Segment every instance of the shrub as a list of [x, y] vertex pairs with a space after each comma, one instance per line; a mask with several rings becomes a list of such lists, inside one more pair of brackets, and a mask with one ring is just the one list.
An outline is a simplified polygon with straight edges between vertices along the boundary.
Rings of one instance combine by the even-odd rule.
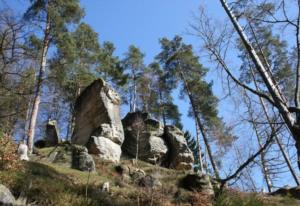
[[19, 169], [21, 165], [21, 163], [16, 152], [17, 150], [17, 146], [9, 135], [4, 133], [5, 134], [0, 134], [0, 170], [10, 170]]

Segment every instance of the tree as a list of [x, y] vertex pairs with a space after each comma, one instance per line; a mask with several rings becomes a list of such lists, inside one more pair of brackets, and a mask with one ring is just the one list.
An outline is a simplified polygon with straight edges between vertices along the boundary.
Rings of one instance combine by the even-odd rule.
[[[299, 24], [299, 12], [293, 19], [294, 12], [287, 12], [287, 3], [290, 7], [295, 2], [279, 1], [246, 1], [232, 2], [231, 7], [225, 0], [220, 0], [221, 5], [229, 18], [232, 27], [228, 24], [217, 31], [210, 18], [201, 10], [197, 23], [193, 28], [196, 35], [202, 39], [204, 47], [207, 49], [212, 60], [218, 63], [220, 67], [226, 72], [229, 80], [236, 85], [244, 89], [255, 98], [250, 99], [254, 102], [262, 98], [265, 102], [265, 109], [275, 110], [272, 120], [265, 123], [268, 128], [269, 137], [273, 136], [275, 139], [279, 131], [287, 137], [290, 133], [294, 140], [299, 159], [300, 152], [299, 141], [299, 111], [298, 107], [299, 101], [299, 84], [297, 72], [299, 63], [299, 58], [294, 58], [300, 54], [299, 49], [298, 38]], [[228, 48], [234, 45], [242, 51], [238, 57], [242, 59], [242, 79], [237, 78], [235, 72], [226, 59]], [[283, 41], [281, 36], [273, 34], [278, 27], [283, 25], [289, 32], [294, 34], [296, 44], [291, 44], [291, 41]], [[251, 70], [253, 68], [253, 74], [259, 86], [254, 88]], [[232, 44], [232, 37], [238, 38], [237, 44]], [[291, 75], [297, 75], [297, 79], [291, 81]], [[295, 97], [291, 98], [291, 91], [292, 89]], [[278, 122], [284, 122], [284, 127]], [[300, 167], [299, 160], [297, 165]], [[296, 85], [294, 89], [292, 85]], [[243, 19], [243, 21], [238, 20]]]
[[[35, 93], [30, 117], [27, 143], [29, 148], [29, 151], [32, 152], [34, 139], [35, 129], [38, 114], [43, 83], [45, 77], [45, 73], [47, 64], [47, 59], [48, 51], [51, 45], [52, 44], [56, 44], [68, 30], [68, 25], [74, 23], [78, 23], [83, 15], [83, 11], [80, 7], [78, 0], [31, 0], [31, 4], [30, 6], [24, 15], [24, 18], [29, 21], [33, 22], [43, 28], [41, 48], [39, 51], [40, 55], [37, 57], [40, 59], [39, 68]], [[34, 39], [38, 39], [37, 37]]]
[[74, 32], [69, 32], [64, 34], [57, 43], [57, 50], [53, 57], [50, 60], [50, 72], [49, 79], [51, 79], [55, 86], [62, 95], [64, 100], [69, 106], [70, 119], [67, 134], [67, 139], [72, 132], [72, 127], [74, 120], [74, 111], [75, 101], [83, 89], [99, 76], [96, 71], [99, 66], [99, 56], [101, 52], [97, 33], [93, 31], [91, 27], [84, 23], [80, 23]]
[[26, 23], [19, 18], [17, 16], [14, 12], [9, 9], [3, 8], [0, 12], [0, 85], [0, 131], [10, 135], [16, 132], [16, 126], [17, 124], [21, 126], [21, 120], [25, 120], [27, 108], [31, 97], [34, 79], [34, 72], [32, 68], [32, 64], [34, 62], [28, 54], [24, 44], [25, 44], [24, 38], [28, 37], [26, 30]]
[[[296, 46], [297, 50], [298, 62], [296, 68], [297, 73], [295, 94], [294, 101], [294, 105], [290, 106], [285, 95], [284, 95], [279, 87], [277, 82], [274, 76], [270, 71], [269, 66], [263, 64], [263, 60], [259, 56], [252, 43], [248, 40], [247, 36], [241, 27], [236, 17], [228, 5], [226, 1], [220, 0], [220, 1], [230, 20], [235, 29], [244, 45], [249, 55], [255, 66], [255, 68], [262, 80], [265, 85], [270, 96], [266, 96], [256, 93], [258, 95], [267, 99], [279, 112], [285, 123], [289, 129], [296, 143], [295, 145], [298, 153], [298, 166], [300, 170], [300, 131], [299, 127], [300, 123], [300, 88], [300, 59], [300, 43], [299, 38], [300, 22], [299, 24], [300, 14], [295, 21], [291, 20], [286, 16], [284, 16], [284, 22], [289, 24], [294, 27], [295, 34], [297, 42]], [[274, 23], [278, 22], [276, 18]], [[286, 10], [283, 8], [284, 14]], [[296, 117], [293, 117], [295, 113]]]
[[144, 71], [145, 66], [144, 65], [143, 59], [145, 55], [140, 51], [140, 49], [132, 45], [129, 48], [127, 53], [125, 53], [125, 57], [122, 62], [123, 67], [125, 71], [127, 71], [129, 77], [128, 84], [129, 100], [128, 100], [130, 107], [130, 111], [134, 113], [137, 109], [138, 95], [137, 96], [138, 81]]
[[[192, 46], [184, 44], [181, 37], [175, 35], [175, 38], [171, 41], [165, 38], [161, 39], [160, 42], [162, 46], [162, 52], [156, 57], [164, 67], [165, 70], [176, 78], [175, 82], [180, 83], [181, 87], [181, 94], [185, 95], [189, 98], [192, 114], [195, 119], [203, 137], [209, 156], [216, 178], [219, 178], [219, 172], [213, 156], [207, 134], [207, 128], [220, 128], [221, 123], [221, 119], [217, 117], [216, 103], [217, 99], [213, 95], [211, 89], [211, 85], [205, 82], [203, 79], [207, 71], [199, 62], [198, 57], [193, 54]], [[219, 135], [219, 137], [226, 138], [230, 141], [234, 140], [233, 135]]]

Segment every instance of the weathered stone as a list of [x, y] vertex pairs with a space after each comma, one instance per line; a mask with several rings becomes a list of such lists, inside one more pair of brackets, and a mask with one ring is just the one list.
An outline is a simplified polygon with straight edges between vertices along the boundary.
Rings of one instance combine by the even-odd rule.
[[2, 205], [13, 206], [15, 202], [16, 201], [14, 197], [8, 188], [1, 184], [0, 185], [0, 205]]
[[202, 192], [209, 195], [214, 195], [214, 191], [209, 176], [205, 174], [187, 174], [180, 182], [180, 186], [186, 189], [193, 191]]
[[97, 154], [100, 158], [102, 158], [106, 160], [110, 160], [114, 162], [118, 162], [120, 159], [121, 153], [122, 153], [120, 145], [117, 144], [109, 139], [102, 136], [96, 137], [97, 136], [92, 136], [87, 144], [87, 146], [89, 153], [93, 154]]
[[24, 143], [26, 142], [21, 142], [18, 148], [18, 152], [17, 150], [20, 160], [28, 161], [29, 160], [28, 153], [28, 146]]
[[169, 147], [169, 152], [168, 156], [169, 156], [168, 162], [170, 168], [173, 168], [181, 170], [188, 170], [192, 169], [192, 167], [194, 160], [193, 154], [189, 148], [185, 139], [184, 136], [183, 132], [176, 127], [174, 126], [166, 126], [165, 129], [165, 133], [164, 137]]
[[154, 188], [161, 187], [162, 185], [160, 181], [156, 178], [155, 177], [150, 175], [146, 175], [146, 176], [139, 179], [138, 185], [142, 187]]
[[160, 163], [164, 158], [168, 150], [167, 146], [164, 140], [161, 136], [163, 135], [163, 127], [160, 122], [154, 119], [151, 119], [147, 113], [137, 112], [132, 113], [128, 113], [122, 121], [124, 129], [125, 137], [124, 142], [122, 146], [122, 150], [128, 155], [132, 157], [136, 157], [137, 149], [138, 147], [138, 158], [147, 162], [160, 164]]
[[46, 130], [45, 145], [46, 147], [50, 147], [58, 145], [61, 141], [60, 136], [59, 138], [59, 133], [57, 125], [57, 122], [54, 120], [49, 120], [46, 126]]
[[91, 136], [99, 136], [104, 137], [119, 145], [123, 143], [124, 138], [124, 134], [119, 112], [119, 107], [121, 103], [121, 99], [119, 95], [105, 83], [102, 79], [96, 80], [83, 91], [77, 100], [75, 106], [75, 126], [74, 131], [72, 137], [72, 143], [76, 144], [83, 145], [87, 144]]
[[143, 170], [139, 169], [132, 169], [130, 172], [130, 176], [132, 179], [134, 183], [138, 183], [140, 179], [146, 176], [146, 174]]
[[95, 171], [95, 163], [92, 156], [88, 154], [88, 151], [86, 147], [78, 145], [73, 145], [72, 150], [72, 168], [77, 169], [83, 171]]

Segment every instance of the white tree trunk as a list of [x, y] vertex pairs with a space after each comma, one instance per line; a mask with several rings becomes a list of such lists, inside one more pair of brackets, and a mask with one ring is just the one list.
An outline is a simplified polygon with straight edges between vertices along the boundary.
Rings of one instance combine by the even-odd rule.
[[49, 37], [50, 33], [50, 18], [48, 13], [47, 16], [47, 20], [44, 32], [44, 37], [40, 65], [39, 74], [37, 78], [37, 82], [35, 94], [32, 107], [32, 111], [29, 124], [27, 144], [29, 149], [29, 153], [32, 153], [34, 140], [35, 130], [38, 113], [39, 109], [39, 105], [41, 100], [41, 93], [43, 81], [44, 76], [47, 62], [47, 54], [49, 46], [50, 41]]

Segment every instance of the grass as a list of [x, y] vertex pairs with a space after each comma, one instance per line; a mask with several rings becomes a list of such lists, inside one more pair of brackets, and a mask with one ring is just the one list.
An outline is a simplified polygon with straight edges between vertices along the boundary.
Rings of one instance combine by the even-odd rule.
[[[132, 181], [124, 181], [121, 176], [115, 169], [116, 164], [104, 161], [95, 156], [96, 172], [90, 174], [90, 183], [88, 186], [88, 198], [85, 197], [85, 189], [88, 176], [88, 172], [83, 172], [66, 167], [69, 158], [64, 158], [59, 162], [54, 164], [49, 162], [47, 156], [54, 148], [47, 148], [39, 150], [39, 157], [34, 157], [32, 162], [24, 162], [20, 170], [8, 171], [0, 171], [0, 183], [8, 186], [17, 198], [23, 191], [27, 197], [29, 203], [35, 203], [35, 205], [76, 206], [86, 205], [87, 206], [95, 206], [99, 205], [104, 206], [125, 206], [138, 205], [145, 206], [149, 205], [162, 206], [170, 206], [174, 205], [187, 206], [195, 205], [200, 206], [207, 206], [208, 202], [212, 202], [209, 197], [204, 196], [203, 194], [187, 191], [178, 187], [178, 182], [187, 172], [158, 167], [142, 161], [138, 161], [137, 165], [132, 165], [131, 160], [121, 160], [120, 164], [124, 164], [133, 167], [137, 167], [143, 170], [148, 174], [156, 175], [160, 180], [162, 184], [161, 188], [155, 189], [139, 187]], [[256, 194], [242, 193], [231, 190], [225, 192], [216, 199], [213, 206], [295, 206], [300, 205], [299, 201], [286, 197], [267, 197]], [[109, 193], [101, 192], [102, 183], [109, 181], [111, 189]], [[55, 151], [63, 151], [66, 149], [62, 146], [55, 149]]]
[[254, 193], [243, 193], [232, 190], [230, 191], [224, 191], [215, 201], [215, 206], [298, 206], [300, 205], [300, 201], [289, 197], [278, 197], [264, 196], [260, 194]]

